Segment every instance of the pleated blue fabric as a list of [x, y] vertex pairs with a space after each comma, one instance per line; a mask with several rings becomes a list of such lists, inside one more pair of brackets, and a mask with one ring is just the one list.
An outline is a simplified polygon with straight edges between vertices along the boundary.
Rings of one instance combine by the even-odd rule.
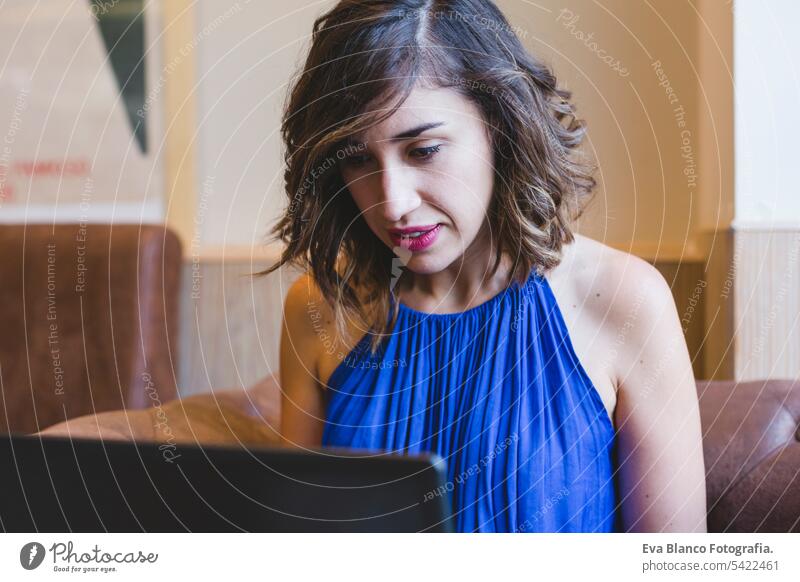
[[615, 480], [615, 429], [601, 398], [575, 354], [564, 320], [547, 280], [534, 270], [523, 286], [516, 282], [488, 301], [462, 313], [434, 314], [419, 312], [399, 303], [399, 318], [391, 334], [385, 336], [378, 353], [370, 356], [367, 333], [334, 371], [328, 381], [323, 445], [400, 453], [435, 452], [447, 461], [447, 482], [442, 491], [426, 493], [423, 503], [441, 494], [450, 497], [457, 532], [599, 532], [620, 531]]

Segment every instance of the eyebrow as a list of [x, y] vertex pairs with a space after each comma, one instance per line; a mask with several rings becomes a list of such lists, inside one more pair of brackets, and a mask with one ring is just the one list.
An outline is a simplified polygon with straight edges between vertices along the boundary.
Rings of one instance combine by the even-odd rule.
[[[445, 122], [430, 122], [405, 131], [390, 138], [390, 141], [398, 141], [417, 137], [426, 131], [445, 125]], [[347, 142], [348, 145], [355, 146], [364, 145], [363, 142], [350, 138]]]
[[433, 122], [431, 123], [424, 124], [398, 134], [391, 138], [392, 141], [407, 139], [413, 138], [418, 136], [424, 132], [444, 125], [444, 122]]

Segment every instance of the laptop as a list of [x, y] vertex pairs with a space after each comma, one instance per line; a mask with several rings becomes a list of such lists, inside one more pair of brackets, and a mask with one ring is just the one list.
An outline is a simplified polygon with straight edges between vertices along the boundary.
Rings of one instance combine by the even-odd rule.
[[453, 532], [444, 461], [436, 455], [411, 456], [326, 449], [307, 451], [285, 448], [179, 445], [4, 435], [0, 439], [0, 529], [9, 532], [403, 532]]

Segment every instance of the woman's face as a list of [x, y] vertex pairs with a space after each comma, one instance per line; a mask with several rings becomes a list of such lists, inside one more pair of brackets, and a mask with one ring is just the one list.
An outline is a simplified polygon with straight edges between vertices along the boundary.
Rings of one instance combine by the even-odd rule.
[[[493, 191], [493, 153], [486, 126], [480, 111], [473, 103], [453, 90], [417, 88], [391, 117], [352, 139], [353, 145], [341, 165], [342, 177], [365, 220], [377, 237], [401, 258], [408, 269], [418, 274], [431, 274], [443, 270], [462, 257], [466, 259], [478, 253], [489, 239], [488, 224], [485, 219]], [[410, 228], [429, 233], [415, 236], [400, 233]]]

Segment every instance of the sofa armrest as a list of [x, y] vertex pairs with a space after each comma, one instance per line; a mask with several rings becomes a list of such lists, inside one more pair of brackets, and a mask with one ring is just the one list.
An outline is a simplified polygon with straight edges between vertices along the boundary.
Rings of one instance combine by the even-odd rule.
[[51, 436], [167, 443], [235, 444], [270, 445], [280, 444], [279, 425], [279, 393], [277, 380], [270, 376], [247, 389], [226, 389], [170, 401], [162, 404], [156, 401], [150, 408], [143, 410], [121, 410], [80, 417], [52, 426], [36, 434], [44, 437]]

